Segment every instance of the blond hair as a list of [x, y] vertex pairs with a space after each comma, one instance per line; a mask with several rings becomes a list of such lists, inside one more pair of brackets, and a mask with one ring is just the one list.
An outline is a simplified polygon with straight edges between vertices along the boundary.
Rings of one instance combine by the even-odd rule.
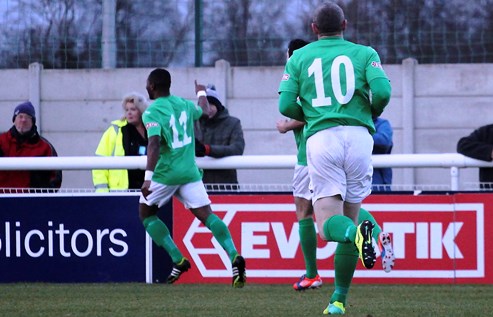
[[[128, 102], [132, 103], [135, 105], [142, 115], [148, 106], [148, 102], [146, 98], [141, 94], [136, 92], [132, 92], [127, 94], [123, 97], [122, 103], [122, 107], [125, 112], [125, 107]], [[123, 119], [125, 119], [125, 116], [123, 116]]]

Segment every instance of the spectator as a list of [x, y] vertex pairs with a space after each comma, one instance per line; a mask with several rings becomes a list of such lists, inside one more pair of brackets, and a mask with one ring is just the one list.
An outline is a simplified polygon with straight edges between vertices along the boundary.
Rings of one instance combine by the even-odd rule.
[[[376, 155], [381, 154], [391, 154], [392, 149], [393, 145], [393, 130], [391, 125], [389, 121], [377, 116], [373, 116], [373, 123], [374, 123], [376, 132], [373, 135], [374, 144], [372, 154]], [[372, 191], [390, 191], [392, 182], [392, 168], [376, 168], [373, 170], [372, 187]]]
[[[12, 120], [14, 124], [7, 132], [0, 134], [0, 157], [44, 157], [57, 156], [57, 153], [52, 144], [38, 133], [36, 125], [36, 116], [34, 107], [29, 100], [20, 104], [15, 108]], [[4, 193], [13, 192], [28, 192], [31, 190], [7, 190], [10, 189], [19, 189], [36, 188], [51, 189], [57, 191], [61, 187], [62, 179], [62, 171], [58, 170], [41, 170], [37, 171], [31, 170], [0, 171], [0, 188], [4, 188], [0, 192]]]
[[232, 287], [242, 288], [246, 284], [245, 259], [238, 253], [227, 225], [216, 215], [212, 212], [210, 200], [202, 181], [202, 176], [195, 161], [194, 122], [200, 118], [204, 112], [210, 115], [210, 108], [206, 96], [205, 86], [195, 83], [195, 89], [198, 99], [198, 106], [188, 100], [172, 95], [170, 91], [171, 81], [171, 75], [167, 70], [158, 68], [152, 71], [148, 76], [146, 88], [150, 98], [153, 102], [145, 113], [143, 117], [149, 140], [145, 179], [141, 189], [141, 193], [139, 201], [139, 216], [147, 232], [156, 244], [164, 248], [170, 256], [173, 262], [173, 268], [167, 280], [169, 284], [176, 282], [182, 274], [191, 268], [191, 263], [183, 255], [174, 242], [167, 226], [157, 215], [158, 210], [174, 196], [206, 227], [210, 230], [215, 239], [227, 253], [232, 263]]
[[[493, 124], [482, 126], [473, 131], [469, 136], [463, 137], [457, 142], [457, 152], [471, 158], [489, 162], [493, 161]], [[479, 170], [480, 189], [493, 189], [493, 168], [485, 167], [481, 167]]]
[[[228, 111], [224, 106], [218, 93], [213, 85], [208, 85], [206, 92], [208, 101], [212, 111], [210, 117], [203, 115], [199, 121], [195, 124], [195, 132], [196, 138], [195, 142], [196, 150], [196, 156], [200, 157], [207, 156], [215, 158], [219, 158], [236, 155], [243, 155], [245, 144], [241, 123], [239, 119], [229, 115]], [[204, 184], [221, 184], [218, 188], [223, 189], [230, 188], [235, 190], [238, 186], [227, 186], [222, 184], [238, 184], [237, 173], [236, 169], [216, 169], [214, 170], [204, 170], [203, 177]]]
[[[128, 94], [123, 98], [122, 105], [124, 115], [121, 119], [113, 121], [111, 126], [105, 132], [102, 137], [95, 153], [97, 156], [131, 156], [146, 155], [147, 139], [146, 131], [142, 119], [142, 115], [148, 104], [146, 99], [143, 95], [134, 92]], [[94, 185], [97, 192], [107, 192], [114, 190], [141, 189], [144, 178], [144, 170], [121, 170], [111, 169], [109, 170], [93, 170], [92, 172]]]

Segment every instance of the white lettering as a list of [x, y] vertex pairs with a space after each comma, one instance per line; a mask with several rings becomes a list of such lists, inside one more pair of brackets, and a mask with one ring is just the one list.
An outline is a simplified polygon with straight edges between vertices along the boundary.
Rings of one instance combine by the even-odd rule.
[[419, 259], [428, 259], [429, 257], [429, 243], [428, 245], [429, 238], [428, 223], [418, 222], [420, 223], [416, 223], [416, 258]]
[[266, 249], [255, 249], [255, 245], [267, 245], [267, 237], [264, 235], [255, 235], [256, 232], [269, 232], [269, 223], [251, 222], [248, 223], [242, 223], [242, 249], [241, 254], [247, 258], [264, 258], [266, 259], [270, 257], [270, 250]]
[[59, 226], [59, 230], [56, 230], [54, 233], [59, 235], [59, 246], [60, 254], [65, 257], [70, 257], [71, 255], [70, 253], [65, 251], [64, 243], [65, 239], [64, 236], [65, 234], [69, 234], [70, 232], [69, 230], [65, 230], [63, 224], [60, 224]]
[[[103, 245], [110, 243], [106, 250], [113, 256], [118, 257], [122, 257], [128, 254], [129, 246], [125, 240], [127, 233], [122, 229], [118, 228], [111, 231], [107, 228], [97, 230], [93, 233], [85, 229], [78, 229], [72, 233], [70, 230], [66, 229], [63, 223], [58, 224], [58, 228], [53, 230], [54, 223], [48, 220], [46, 230], [34, 229], [28, 231], [23, 229], [20, 221], [16, 221], [12, 238], [11, 235], [11, 222], [4, 222], [5, 233], [1, 233], [0, 244], [0, 255], [4, 254], [6, 258], [12, 257], [11, 245], [15, 246], [15, 257], [30, 256], [28, 257], [36, 258], [44, 256], [53, 257], [55, 252], [59, 252], [62, 257], [72, 257], [72, 251], [76, 257], [86, 257], [93, 253], [97, 256], [102, 256], [104, 252]], [[67, 245], [64, 243], [67, 239]]]
[[[53, 257], [53, 232], [51, 229], [49, 230], [48, 231], [48, 255], [49, 257]], [[48, 222], [48, 227], [50, 227], [51, 228], [53, 226], [53, 222], [51, 221]]]
[[[21, 245], [20, 230], [15, 230], [16, 244], [16, 257], [20, 257], [21, 255]], [[18, 229], [20, 226], [20, 222], [16, 222], [15, 225]]]
[[5, 245], [6, 253], [6, 257], [10, 257], [11, 256], [10, 249], [10, 222], [6, 222], [5, 225], [5, 241], [6, 247]]
[[28, 255], [32, 257], [39, 257], [43, 254], [45, 249], [44, 247], [40, 247], [38, 251], [39, 252], [34, 252], [31, 250], [30, 243], [31, 236], [36, 235], [38, 236], [40, 240], [44, 241], [44, 236], [40, 230], [32, 230], [27, 233], [25, 238], [24, 241], [24, 247]]
[[463, 225], [463, 222], [454, 222], [449, 224], [445, 233], [442, 240], [443, 245], [448, 255], [452, 259], [463, 259], [464, 257], [457, 245], [454, 241], [457, 236]]
[[110, 240], [113, 244], [118, 245], [122, 247], [122, 251], [118, 252], [112, 247], [108, 249], [112, 255], [117, 257], [121, 257], [127, 254], [128, 250], [128, 245], [122, 240], [117, 239], [115, 235], [119, 234], [124, 237], [128, 237], [125, 231], [121, 229], [114, 229], [116, 230], [112, 230], [110, 236]]
[[[251, 258], [264, 259], [270, 257], [270, 249], [260, 249], [254, 246], [273, 246], [274, 244], [267, 242], [267, 235], [259, 235], [258, 232], [271, 232], [270, 228], [272, 228], [273, 235], [280, 254], [281, 258], [286, 259], [295, 259], [297, 250], [300, 246], [299, 225], [297, 222], [293, 223], [289, 236], [288, 235], [284, 224], [280, 222], [275, 222], [271, 223], [267, 222], [263, 223], [263, 222], [248, 223], [244, 222], [242, 225], [242, 254], [246, 257]], [[317, 247], [317, 259], [323, 260], [332, 256], [335, 252], [338, 243], [328, 243], [321, 248]]]
[[97, 256], [101, 256], [102, 252], [102, 240], [104, 236], [109, 234], [109, 229], [105, 229], [103, 230], [98, 230], [97, 233], [97, 240], [96, 238], [97, 244]]
[[287, 238], [287, 234], [282, 223], [275, 222], [277, 223], [271, 223], [271, 224], [276, 242], [280, 252], [281, 258], [286, 258], [291, 259], [295, 258], [296, 252], [300, 242], [298, 230], [294, 230], [293, 226], [289, 239]]
[[463, 225], [462, 221], [449, 223], [444, 234], [443, 231], [443, 223], [439, 222], [428, 223], [424, 222], [394, 223], [383, 223], [383, 231], [391, 233], [393, 237], [393, 244], [394, 254], [396, 258], [405, 258], [406, 250], [405, 251], [406, 234], [410, 234], [415, 233], [416, 249], [416, 259], [444, 259], [443, 250], [445, 250], [449, 259], [460, 259], [464, 258], [463, 254], [455, 242], [457, 236]]
[[442, 223], [430, 223], [430, 241], [429, 239], [430, 247], [430, 258], [435, 259], [439, 259], [443, 258], [442, 249], [442, 239], [441, 241], [442, 233]]
[[[93, 240], [91, 235], [87, 230], [83, 229], [78, 229], [80, 230], [76, 230], [72, 236], [71, 241], [71, 245], [72, 249], [77, 256], [81, 257], [85, 257], [89, 255], [92, 250], [93, 246]], [[80, 252], [77, 247], [77, 237], [82, 234], [86, 236], [87, 240], [87, 247], [85, 251], [84, 252]]]
[[383, 231], [386, 232], [392, 233], [394, 254], [397, 259], [401, 259], [405, 258], [405, 235], [407, 234], [414, 233], [414, 223], [404, 223], [388, 222], [383, 223]]

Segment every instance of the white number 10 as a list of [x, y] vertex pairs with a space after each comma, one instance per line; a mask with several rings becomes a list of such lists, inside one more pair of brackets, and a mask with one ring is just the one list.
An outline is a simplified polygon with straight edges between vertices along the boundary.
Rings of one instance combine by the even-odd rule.
[[[331, 66], [331, 86], [333, 90], [333, 94], [339, 104], [343, 105], [349, 102], [353, 97], [355, 90], [355, 77], [353, 64], [347, 56], [342, 55], [335, 58]], [[316, 98], [312, 100], [312, 107], [328, 106], [332, 105], [331, 96], [327, 97], [325, 93], [323, 78], [322, 63], [321, 58], [316, 58], [308, 69], [308, 77], [314, 76], [316, 92]], [[346, 87], [346, 94], [344, 95], [342, 91], [340, 73], [339, 68], [343, 65], [345, 69], [346, 79], [345, 77]]]

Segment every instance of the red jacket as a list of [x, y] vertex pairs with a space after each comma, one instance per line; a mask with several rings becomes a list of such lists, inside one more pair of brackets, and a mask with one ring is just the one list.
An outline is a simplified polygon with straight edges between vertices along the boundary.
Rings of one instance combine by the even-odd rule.
[[[13, 126], [10, 130], [4, 133], [0, 134], [0, 157], [30, 157], [53, 156], [57, 156], [57, 153], [51, 144], [37, 133], [37, 129], [34, 125], [30, 132], [21, 136]], [[0, 188], [52, 188], [57, 189], [61, 187], [62, 175], [61, 171], [50, 171], [42, 170], [38, 171], [24, 170], [0, 170]], [[0, 190], [0, 192], [9, 192]]]

